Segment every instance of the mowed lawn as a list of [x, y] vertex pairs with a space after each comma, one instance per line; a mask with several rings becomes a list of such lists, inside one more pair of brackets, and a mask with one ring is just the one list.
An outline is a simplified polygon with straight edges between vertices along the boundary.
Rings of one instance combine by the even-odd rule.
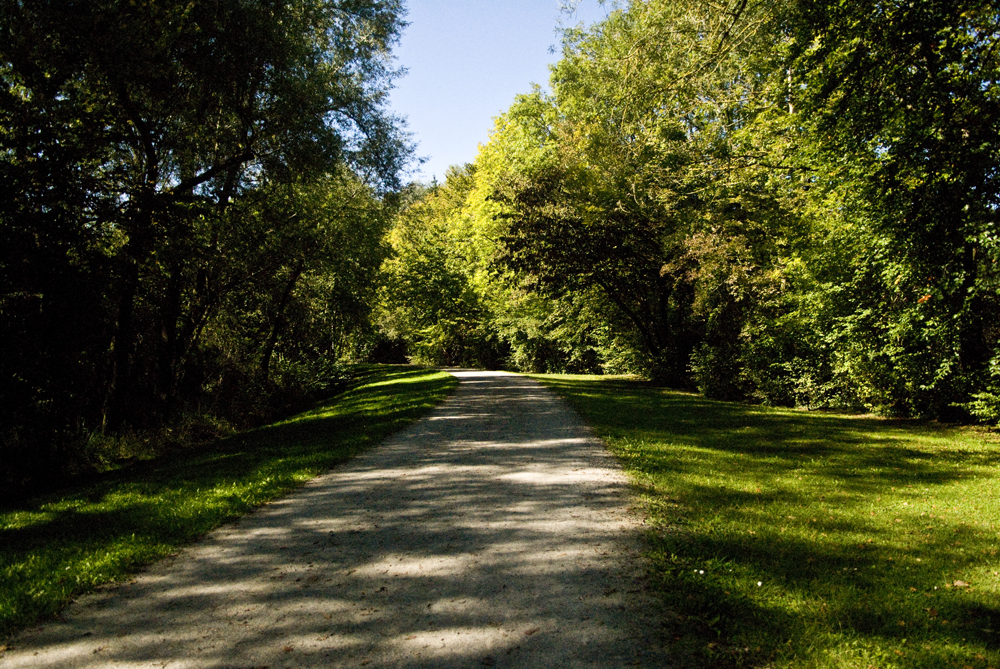
[[[357, 370], [354, 388], [285, 421], [197, 449], [111, 472], [94, 481], [61, 492], [0, 509], [0, 639], [61, 609], [72, 597], [106, 583], [124, 579], [147, 564], [164, 557], [220, 524], [248, 513], [379, 442], [417, 418], [446, 397], [458, 382], [446, 372], [401, 367], [370, 367]], [[5, 646], [0, 642], [0, 661]]]
[[717, 402], [627, 379], [585, 376], [537, 375], [538, 379], [565, 396], [618, 456], [636, 484], [646, 518], [651, 582], [669, 608], [667, 624], [679, 659], [690, 666], [911, 668], [1000, 667], [1000, 443], [996, 434], [980, 430]]

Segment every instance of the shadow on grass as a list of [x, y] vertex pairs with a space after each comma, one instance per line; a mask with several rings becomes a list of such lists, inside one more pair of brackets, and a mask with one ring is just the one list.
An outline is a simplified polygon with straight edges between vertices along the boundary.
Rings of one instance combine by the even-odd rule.
[[648, 538], [652, 575], [665, 602], [675, 614], [675, 642], [686, 647], [693, 666], [764, 666], [776, 661], [793, 666], [878, 666], [939, 667], [955, 661], [962, 666], [995, 666], [1000, 656], [1000, 603], [997, 596], [996, 531], [1000, 518], [995, 485], [1000, 469], [1000, 449], [962, 431], [914, 422], [801, 412], [710, 401], [696, 395], [667, 391], [642, 382], [590, 378], [538, 377], [566, 397], [616, 453], [637, 482], [652, 528]]
[[441, 401], [457, 384], [447, 374], [412, 368], [366, 367], [351, 389], [283, 422], [165, 458], [140, 463], [103, 475], [90, 483], [0, 509], [0, 638], [59, 610], [71, 597], [101, 584], [121, 579], [136, 569], [171, 552], [222, 523], [246, 513], [385, 439]]

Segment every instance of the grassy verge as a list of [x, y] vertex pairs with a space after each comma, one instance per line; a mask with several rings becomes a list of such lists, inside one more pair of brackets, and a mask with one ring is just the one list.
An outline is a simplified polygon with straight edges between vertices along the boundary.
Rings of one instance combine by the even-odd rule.
[[382, 367], [364, 369], [356, 387], [311, 410], [277, 424], [161, 460], [141, 463], [62, 493], [26, 501], [15, 508], [0, 508], [0, 639], [62, 608], [74, 595], [123, 578], [213, 528], [283, 494], [384, 439], [442, 400], [457, 383], [449, 374], [427, 370]]
[[973, 430], [714, 402], [695, 395], [659, 389], [637, 381], [570, 376], [538, 376], [541, 380], [566, 397], [619, 457], [637, 485], [647, 514], [651, 579], [671, 612], [670, 626], [680, 655], [692, 666], [912, 668], [1000, 668], [1000, 445], [995, 435]]

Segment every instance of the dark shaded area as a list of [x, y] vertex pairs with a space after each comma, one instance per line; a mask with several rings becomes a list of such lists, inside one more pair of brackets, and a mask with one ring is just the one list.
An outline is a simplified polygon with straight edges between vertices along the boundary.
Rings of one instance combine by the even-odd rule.
[[[28, 455], [22, 463], [16, 458], [0, 467], [0, 484], [0, 510], [19, 507], [24, 500], [65, 492], [72, 495], [74, 490], [87, 486], [114, 485], [151, 471], [158, 472], [171, 461], [176, 460], [176, 466], [182, 469], [192, 466], [193, 460], [221, 449], [238, 447], [227, 444], [242, 444], [242, 436], [223, 439], [212, 417], [207, 417], [184, 430], [171, 429], [169, 425], [163, 429], [131, 434], [137, 441], [152, 443], [148, 447], [156, 453], [153, 457], [141, 459], [130, 456], [112, 463], [105, 471], [100, 471], [83, 452], [83, 435], [66, 433], [58, 438], [46, 433], [41, 453]], [[258, 405], [252, 416], [245, 413], [247, 406], [231, 407], [231, 415], [241, 418], [237, 425], [247, 431], [287, 417], [333, 400], [340, 394], [362, 385], [378, 373], [378, 365], [355, 365], [341, 368], [327, 376], [311, 390], [304, 389], [265, 399], [266, 409]], [[238, 403], [255, 388], [265, 394], [269, 394], [252, 383], [229, 400]], [[41, 461], [50, 462], [51, 468], [38, 468]]]
[[405, 341], [401, 339], [391, 339], [381, 335], [375, 342], [368, 356], [370, 362], [378, 364], [405, 364], [407, 361], [407, 345]]
[[[236, 5], [215, 0], [150, 3], [24, 1], [0, 4], [0, 472], [0, 492], [35, 491], [105, 464], [91, 446], [100, 441], [171, 430], [193, 416], [208, 416], [244, 427], [268, 423], [313, 395], [352, 334], [366, 329], [392, 198], [410, 149], [397, 119], [382, 103], [396, 73], [386, 55], [403, 28], [400, 5], [372, 0], [327, 3], [250, 1]], [[342, 77], [340, 67], [359, 76]]]

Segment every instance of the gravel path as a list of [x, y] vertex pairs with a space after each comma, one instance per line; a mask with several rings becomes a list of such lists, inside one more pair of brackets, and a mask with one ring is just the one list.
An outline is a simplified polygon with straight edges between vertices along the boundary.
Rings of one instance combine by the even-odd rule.
[[233, 525], [226, 526], [122, 586], [80, 599], [58, 619], [15, 639], [0, 660], [0, 667], [232, 667], [664, 667], [667, 663], [659, 638], [658, 607], [642, 588], [638, 522], [627, 510], [627, 484], [609, 455], [561, 400], [529, 378], [495, 372], [455, 371], [461, 382], [454, 395], [428, 416], [380, 446]]

